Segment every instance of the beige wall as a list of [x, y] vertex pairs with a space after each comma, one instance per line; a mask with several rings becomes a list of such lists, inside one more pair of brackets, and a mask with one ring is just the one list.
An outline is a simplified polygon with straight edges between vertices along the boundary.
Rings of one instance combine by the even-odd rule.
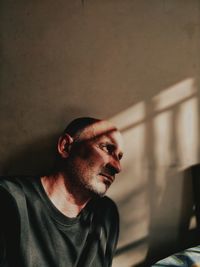
[[0, 174], [35, 173], [47, 170], [53, 159], [53, 151], [57, 134], [63, 129], [68, 121], [77, 116], [93, 116], [112, 119], [120, 128], [124, 136], [126, 152], [123, 162], [124, 170], [109, 193], [118, 202], [121, 218], [121, 232], [119, 244], [119, 250], [114, 262], [115, 267], [124, 267], [135, 266], [147, 257], [156, 259], [172, 251], [180, 235], [180, 226], [190, 220], [192, 204], [191, 195], [191, 178], [185, 174], [188, 167], [199, 162], [199, 85], [200, 63], [200, 2], [196, 0], [125, 0], [45, 1], [22, 1], [2, 0], [0, 4], [1, 19], [1, 37], [0, 116], [1, 125], [0, 130]]

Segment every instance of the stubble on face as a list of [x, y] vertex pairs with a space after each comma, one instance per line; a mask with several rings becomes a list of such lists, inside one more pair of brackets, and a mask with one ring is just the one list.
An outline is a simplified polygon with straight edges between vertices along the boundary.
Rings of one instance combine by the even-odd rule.
[[85, 144], [79, 151], [78, 156], [76, 155], [72, 155], [68, 160], [67, 165], [67, 169], [68, 179], [73, 188], [81, 193], [85, 193], [86, 195], [95, 196], [93, 195], [103, 196], [106, 192], [109, 186], [104, 183], [99, 179], [99, 175], [104, 167], [102, 162], [102, 165], [98, 165], [96, 164], [98, 159], [92, 155], [91, 155], [89, 150], [91, 150]]

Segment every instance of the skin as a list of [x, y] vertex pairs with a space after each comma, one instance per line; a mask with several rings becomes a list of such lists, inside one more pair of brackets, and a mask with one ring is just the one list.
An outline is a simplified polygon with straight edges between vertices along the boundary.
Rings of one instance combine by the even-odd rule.
[[58, 152], [62, 160], [62, 167], [60, 171], [54, 175], [41, 177], [41, 181], [43, 186], [50, 199], [57, 208], [64, 214], [69, 217], [76, 217], [92, 197], [104, 195], [115, 179], [115, 175], [121, 171], [121, 166], [120, 161], [122, 157], [122, 150], [123, 144], [121, 134], [113, 125], [106, 121], [100, 121], [88, 127], [77, 137], [66, 134], [59, 139], [58, 146]]

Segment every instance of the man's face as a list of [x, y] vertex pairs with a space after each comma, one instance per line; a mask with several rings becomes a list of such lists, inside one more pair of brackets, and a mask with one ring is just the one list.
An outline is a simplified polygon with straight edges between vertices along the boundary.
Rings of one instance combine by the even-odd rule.
[[76, 185], [78, 185], [83, 189], [90, 193], [100, 195], [104, 195], [112, 183], [115, 179], [115, 175], [121, 171], [120, 161], [122, 157], [122, 138], [120, 133], [115, 129], [107, 125], [99, 130], [95, 125], [85, 133], [82, 141], [78, 143], [72, 152], [68, 159], [68, 172]]

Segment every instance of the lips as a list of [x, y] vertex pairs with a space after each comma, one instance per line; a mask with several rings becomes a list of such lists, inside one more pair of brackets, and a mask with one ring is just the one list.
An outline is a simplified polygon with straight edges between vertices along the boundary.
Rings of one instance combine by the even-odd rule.
[[114, 176], [109, 175], [104, 173], [100, 173], [100, 175], [106, 177], [107, 179], [108, 180], [112, 183], [114, 180]]

